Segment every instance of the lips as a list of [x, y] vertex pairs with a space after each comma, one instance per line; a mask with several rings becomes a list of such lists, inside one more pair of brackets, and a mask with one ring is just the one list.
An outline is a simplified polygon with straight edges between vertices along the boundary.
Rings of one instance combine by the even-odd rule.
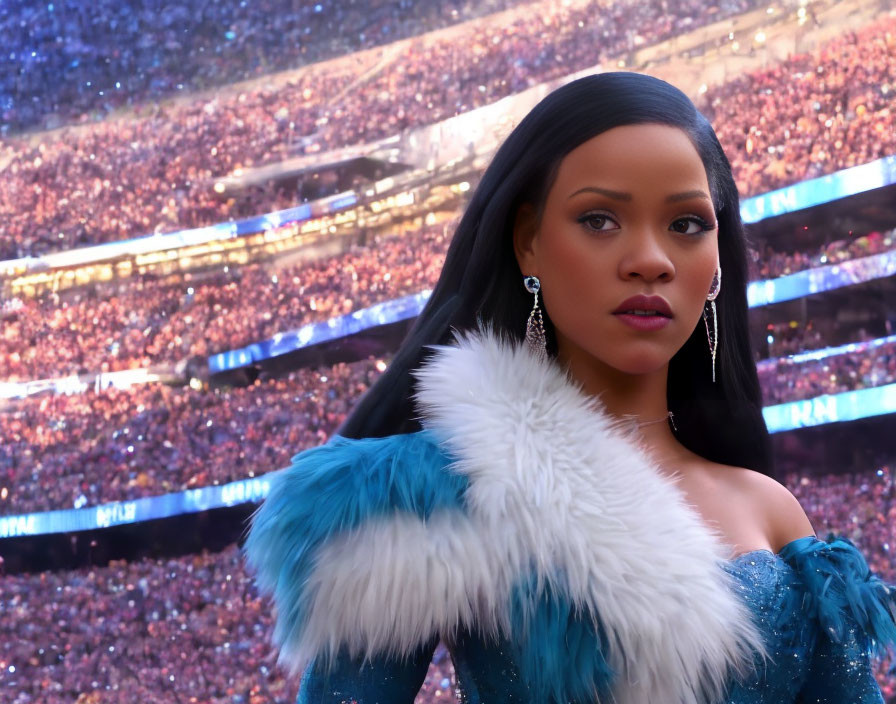
[[674, 317], [668, 303], [662, 297], [638, 295], [629, 298], [623, 301], [613, 312], [615, 314], [631, 314], [645, 317], [656, 316], [660, 316], [666, 318], [670, 318]]

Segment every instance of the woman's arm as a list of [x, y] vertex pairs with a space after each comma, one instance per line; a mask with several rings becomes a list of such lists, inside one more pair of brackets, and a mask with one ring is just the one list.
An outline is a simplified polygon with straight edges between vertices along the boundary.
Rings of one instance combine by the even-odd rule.
[[383, 657], [374, 658], [364, 663], [362, 657], [352, 658], [341, 654], [328, 669], [318, 660], [311, 663], [302, 677], [297, 704], [340, 704], [344, 702], [356, 702], [360, 704], [412, 704], [426, 676], [438, 638], [420, 648], [408, 658], [400, 660]]
[[820, 633], [813, 655], [806, 682], [800, 692], [798, 701], [815, 704], [883, 704], [883, 697], [879, 686], [874, 676], [869, 648], [857, 635], [857, 630], [850, 630], [849, 634], [841, 643], [836, 643], [823, 632]]
[[806, 680], [801, 691], [801, 701], [816, 704], [882, 704], [883, 696], [874, 676], [871, 664], [872, 656], [883, 654], [896, 643], [894, 588], [872, 573], [859, 549], [848, 539], [829, 534], [826, 539], [804, 538], [791, 542], [782, 549], [781, 555], [801, 577], [805, 590], [791, 590], [788, 609], [801, 612], [807, 626], [816, 629], [815, 645]]
[[775, 545], [785, 545], [781, 554], [802, 575], [808, 593], [800, 596], [801, 606], [809, 607], [806, 616], [817, 620], [818, 632], [807, 677], [796, 701], [810, 704], [883, 704], [883, 697], [871, 664], [871, 637], [880, 638], [879, 648], [896, 636], [892, 621], [890, 596], [887, 587], [871, 573], [859, 551], [849, 541], [805, 537], [815, 532], [803, 509], [789, 490], [780, 485], [770, 495], [773, 499], [766, 502], [772, 509], [770, 522], [774, 529]]

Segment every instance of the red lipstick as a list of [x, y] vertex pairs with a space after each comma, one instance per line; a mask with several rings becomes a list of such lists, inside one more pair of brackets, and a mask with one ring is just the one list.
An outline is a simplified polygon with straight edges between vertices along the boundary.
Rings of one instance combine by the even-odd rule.
[[661, 297], [639, 295], [628, 298], [623, 302], [612, 312], [618, 319], [628, 325], [637, 329], [649, 331], [658, 330], [666, 326], [673, 317], [670, 305]]

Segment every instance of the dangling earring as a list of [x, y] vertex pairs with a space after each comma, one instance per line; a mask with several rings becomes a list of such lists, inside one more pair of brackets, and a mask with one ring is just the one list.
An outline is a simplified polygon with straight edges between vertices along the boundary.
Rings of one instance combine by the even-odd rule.
[[526, 329], [526, 341], [530, 350], [538, 356], [542, 357], [546, 355], [546, 339], [543, 321], [542, 312], [538, 304], [538, 294], [540, 290], [540, 280], [535, 276], [525, 276], [523, 282], [527, 291], [534, 294], [534, 306], [528, 317]]
[[707, 308], [704, 305], [703, 318], [707, 332], [709, 346], [712, 363], [712, 380], [714, 384], [716, 380], [715, 368], [716, 356], [718, 345], [718, 319], [715, 301], [719, 294], [721, 285], [721, 268], [719, 265], [714, 276], [710, 292], [707, 298], [710, 308], [712, 320], [712, 330], [710, 330]]

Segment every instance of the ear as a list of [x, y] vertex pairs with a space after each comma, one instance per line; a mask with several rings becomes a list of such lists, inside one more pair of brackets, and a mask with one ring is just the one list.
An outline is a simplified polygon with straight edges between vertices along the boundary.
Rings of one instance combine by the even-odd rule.
[[514, 251], [520, 270], [525, 276], [538, 275], [537, 256], [537, 216], [534, 206], [529, 203], [523, 203], [518, 209], [515, 217], [513, 229], [513, 241]]

